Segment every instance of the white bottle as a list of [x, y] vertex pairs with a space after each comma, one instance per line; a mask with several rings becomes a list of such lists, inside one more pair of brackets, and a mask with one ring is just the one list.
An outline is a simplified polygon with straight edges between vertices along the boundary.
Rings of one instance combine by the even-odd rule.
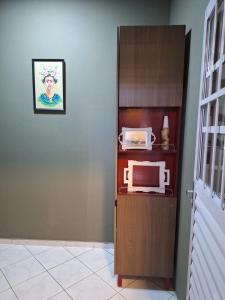
[[163, 123], [163, 127], [161, 131], [161, 149], [164, 150], [169, 150], [169, 123], [168, 116], [164, 116]]

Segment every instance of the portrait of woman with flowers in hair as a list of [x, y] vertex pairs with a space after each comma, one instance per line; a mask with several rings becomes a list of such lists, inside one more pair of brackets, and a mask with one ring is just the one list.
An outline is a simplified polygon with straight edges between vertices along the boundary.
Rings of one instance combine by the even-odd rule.
[[34, 108], [35, 112], [44, 112], [44, 113], [48, 112], [61, 113], [65, 112], [65, 107], [64, 90], [63, 92], [64, 84], [63, 86], [64, 65], [63, 61], [48, 60], [33, 60], [33, 71], [34, 93]]

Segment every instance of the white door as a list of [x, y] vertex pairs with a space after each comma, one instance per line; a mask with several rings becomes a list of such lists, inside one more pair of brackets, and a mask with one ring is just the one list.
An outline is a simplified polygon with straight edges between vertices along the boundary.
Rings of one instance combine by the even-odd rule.
[[197, 136], [195, 162], [193, 203], [192, 212], [188, 278], [187, 295], [187, 300], [225, 300], [225, 189], [225, 42], [224, 44], [225, 35], [224, 0], [211, 0], [206, 8], [203, 47], [201, 79]]

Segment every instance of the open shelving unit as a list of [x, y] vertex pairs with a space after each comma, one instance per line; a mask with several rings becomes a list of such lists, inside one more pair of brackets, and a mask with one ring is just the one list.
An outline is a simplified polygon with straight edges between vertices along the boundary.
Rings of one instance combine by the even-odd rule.
[[[185, 30], [184, 26], [123, 26], [118, 29], [118, 108], [117, 137], [122, 132], [122, 128], [151, 128], [156, 138], [151, 150], [143, 149], [123, 149], [118, 139], [117, 144], [116, 177], [115, 220], [115, 272], [118, 276], [118, 285], [121, 285], [123, 277], [151, 277], [164, 278], [167, 285], [174, 276], [174, 253], [176, 222], [179, 158], [181, 140], [180, 132], [182, 117], [182, 99], [183, 77]], [[126, 183], [124, 170], [128, 168], [128, 161], [155, 163], [163, 162], [170, 175], [168, 184], [163, 192], [143, 191], [130, 192]], [[132, 170], [132, 180], [135, 186], [147, 187], [151, 181], [152, 186], [159, 186], [159, 168], [136, 165]], [[170, 133], [169, 146], [167, 150], [163, 150], [161, 136], [164, 116], [168, 116]]]
[[[177, 127], [180, 117], [180, 107], [156, 107], [152, 108], [148, 107], [135, 108], [119, 107], [118, 116], [118, 136], [123, 127], [134, 128], [142, 128], [151, 127], [156, 137], [156, 141], [152, 146], [152, 150], [138, 149], [132, 149], [122, 150], [120, 145], [118, 142], [118, 174], [117, 187], [118, 193], [124, 194], [126, 191], [126, 186], [123, 182], [123, 170], [128, 164], [128, 160], [145, 161], [152, 161], [150, 162], [162, 161], [166, 161], [166, 167], [170, 170], [171, 178], [170, 184], [166, 189], [166, 195], [174, 196], [176, 192], [177, 159], [177, 155], [179, 151], [179, 145], [178, 141], [179, 133], [179, 127]], [[161, 131], [163, 123], [163, 118], [166, 114], [168, 116], [170, 129], [170, 144], [168, 150], [162, 150], [161, 139]], [[142, 181], [144, 186], [147, 182], [146, 177], [148, 177], [147, 170], [144, 172], [139, 171], [138, 177], [140, 186]]]

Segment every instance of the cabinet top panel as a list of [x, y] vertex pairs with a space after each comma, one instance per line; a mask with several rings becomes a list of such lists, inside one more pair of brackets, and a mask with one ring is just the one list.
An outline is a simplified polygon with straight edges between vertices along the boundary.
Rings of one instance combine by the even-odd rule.
[[161, 30], [165, 30], [169, 31], [178, 30], [183, 31], [184, 34], [185, 32], [185, 25], [137, 25], [133, 26], [119, 26], [118, 28], [120, 32], [124, 31], [128, 32], [135, 31], [146, 31], [146, 30], [150, 31]]
[[119, 106], [131, 107], [146, 106], [181, 106], [182, 102], [183, 84], [184, 53], [185, 41], [185, 26], [121, 26], [118, 31], [119, 53], [118, 62], [118, 70]]

